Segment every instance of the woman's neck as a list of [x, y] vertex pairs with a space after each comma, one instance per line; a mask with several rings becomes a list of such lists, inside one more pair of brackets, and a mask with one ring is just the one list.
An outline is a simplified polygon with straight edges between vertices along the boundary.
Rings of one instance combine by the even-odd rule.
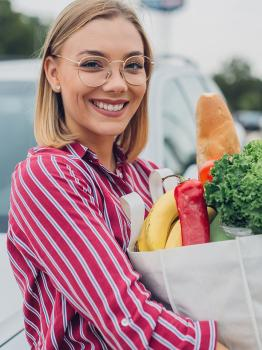
[[116, 162], [113, 150], [114, 142], [114, 140], [108, 141], [104, 139], [103, 141], [98, 144], [97, 142], [92, 143], [89, 139], [88, 142], [87, 142], [79, 140], [79, 142], [92, 150], [97, 156], [99, 161], [104, 167], [110, 171], [115, 172], [116, 166]]
[[116, 162], [113, 151], [113, 147], [112, 150], [112, 151], [110, 154], [101, 152], [100, 151], [96, 151], [96, 153], [100, 163], [107, 169], [112, 172], [115, 172], [116, 168]]

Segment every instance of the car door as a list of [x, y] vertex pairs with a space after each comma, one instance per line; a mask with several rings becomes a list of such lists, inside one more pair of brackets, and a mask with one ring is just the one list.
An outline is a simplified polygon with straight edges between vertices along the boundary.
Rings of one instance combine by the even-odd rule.
[[27, 350], [28, 348], [24, 332], [24, 326], [22, 309], [23, 303], [22, 294], [14, 277], [9, 261], [8, 254], [6, 248], [6, 234], [0, 234], [0, 287], [1, 285], [0, 294], [0, 348], [4, 350]]
[[[0, 166], [1, 170], [0, 183], [0, 283], [0, 348], [4, 350], [25, 350], [29, 349], [25, 338], [23, 317], [22, 310], [23, 305], [22, 296], [14, 277], [10, 264], [6, 248], [6, 236], [8, 220], [9, 201], [10, 195], [11, 176], [16, 164], [25, 158], [29, 148], [35, 145], [33, 130], [33, 122], [35, 91], [35, 81], [31, 80], [21, 80], [7, 79], [0, 81]], [[5, 67], [9, 68], [7, 62]]]
[[35, 145], [35, 141], [33, 133], [33, 118], [34, 110], [35, 88], [35, 82], [31, 81], [7, 81], [0, 81], [0, 152], [0, 165], [1, 169], [0, 184], [0, 232], [7, 232], [7, 222], [9, 206], [11, 175], [17, 163], [25, 158], [29, 148]]
[[196, 136], [195, 129], [195, 111], [198, 98], [205, 92], [212, 92], [221, 93], [219, 89], [213, 81], [200, 72], [198, 68], [186, 60], [182, 65], [170, 60], [160, 60], [157, 65], [151, 80], [149, 92], [149, 110], [150, 126], [148, 143], [142, 155], [146, 158], [151, 159], [160, 166], [171, 168], [174, 172], [182, 174], [190, 165], [195, 163]]

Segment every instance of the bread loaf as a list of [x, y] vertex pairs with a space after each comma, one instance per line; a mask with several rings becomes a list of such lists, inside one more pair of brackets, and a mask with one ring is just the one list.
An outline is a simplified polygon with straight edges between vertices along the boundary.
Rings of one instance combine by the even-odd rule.
[[204, 94], [198, 99], [196, 114], [197, 158], [197, 163], [199, 170], [206, 161], [220, 159], [225, 154], [234, 154], [240, 152], [240, 144], [234, 124], [232, 116], [227, 106], [222, 97], [216, 94]]

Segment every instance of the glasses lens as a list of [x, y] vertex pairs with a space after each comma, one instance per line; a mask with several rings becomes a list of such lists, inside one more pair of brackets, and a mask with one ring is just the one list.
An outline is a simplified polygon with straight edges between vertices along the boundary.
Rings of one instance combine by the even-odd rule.
[[80, 79], [86, 86], [95, 87], [102, 85], [106, 80], [107, 79], [107, 75], [110, 69], [108, 60], [102, 57], [92, 56], [91, 56], [83, 58], [80, 62], [79, 67], [78, 73], [79, 71], [79, 77]]
[[[80, 61], [79, 66], [78, 72], [80, 80], [87, 86], [92, 87], [97, 87], [103, 85], [111, 74], [111, 65], [109, 61], [105, 58], [97, 56], [89, 56], [84, 58]], [[151, 62], [150, 59], [144, 56], [132, 56], [125, 61], [123, 67], [121, 71], [125, 79], [129, 84], [134, 85], [140, 85], [144, 84], [149, 77], [149, 67]]]
[[134, 56], [127, 59], [124, 64], [124, 68], [123, 73], [127, 82], [130, 84], [135, 85], [140, 85], [144, 84], [149, 77], [149, 68], [150, 62], [149, 58], [148, 58], [144, 56]]

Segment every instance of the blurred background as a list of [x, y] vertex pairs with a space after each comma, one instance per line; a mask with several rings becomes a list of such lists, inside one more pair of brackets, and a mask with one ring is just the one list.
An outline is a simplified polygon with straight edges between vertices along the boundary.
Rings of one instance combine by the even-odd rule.
[[[152, 44], [156, 63], [150, 86], [149, 106], [150, 128], [148, 144], [142, 155], [160, 166], [168, 167], [178, 173], [196, 176], [195, 165], [195, 110], [198, 97], [205, 92], [215, 92], [221, 94], [230, 108], [235, 121], [242, 145], [253, 139], [262, 138], [262, 46], [260, 40], [262, 32], [262, 22], [260, 18], [262, 11], [262, 0], [256, 0], [179, 0], [123, 0], [135, 8], [140, 17]], [[35, 97], [40, 65], [39, 54], [48, 28], [62, 9], [72, 1], [68, 0], [47, 0], [43, 1], [27, 0], [0, 0], [0, 158], [1, 175], [0, 180], [0, 232], [5, 232], [7, 228], [7, 216], [9, 204], [11, 174], [16, 164], [26, 157], [27, 149], [35, 145], [33, 127]], [[8, 154], [5, 149], [8, 144], [12, 145]], [[193, 172], [186, 173], [189, 167]]]
[[[261, 0], [203, 0], [167, 0], [159, 1], [155, 0], [147, 1], [129, 0], [128, 2], [137, 9], [151, 39], [155, 54], [171, 53], [184, 55], [200, 65], [202, 71], [212, 76], [222, 90], [233, 113], [250, 132], [259, 127], [262, 112], [262, 46], [260, 40], [262, 29], [262, 22], [260, 18], [262, 10], [262, 4]], [[48, 27], [58, 13], [68, 4], [71, 0], [47, 0], [43, 2], [32, 0], [0, 0], [0, 59], [10, 59], [36, 57], [38, 54]]]

